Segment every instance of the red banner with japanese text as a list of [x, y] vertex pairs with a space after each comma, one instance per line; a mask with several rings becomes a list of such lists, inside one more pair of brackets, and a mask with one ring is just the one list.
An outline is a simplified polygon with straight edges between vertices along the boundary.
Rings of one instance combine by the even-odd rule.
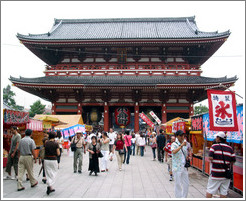
[[147, 117], [147, 114], [146, 116], [144, 112], [143, 112], [139, 114], [140, 118], [144, 119], [142, 120], [144, 121], [152, 128], [154, 128], [155, 124]]
[[210, 131], [238, 131], [238, 127], [236, 111], [236, 104], [235, 93], [228, 91], [222, 91], [208, 89], [207, 91], [209, 107]]
[[166, 133], [168, 134], [172, 134], [172, 125], [167, 125], [166, 128]]
[[29, 113], [27, 112], [16, 111], [12, 110], [7, 110], [7, 108], [4, 112], [4, 116], [3, 120], [5, 124], [10, 124], [14, 125], [25, 124], [29, 122]]
[[194, 131], [202, 131], [203, 127], [203, 120], [202, 116], [193, 116], [195, 117], [191, 117], [191, 130]]
[[185, 126], [185, 122], [178, 122], [177, 125], [177, 130], [180, 130], [184, 132], [185, 133], [186, 133]]

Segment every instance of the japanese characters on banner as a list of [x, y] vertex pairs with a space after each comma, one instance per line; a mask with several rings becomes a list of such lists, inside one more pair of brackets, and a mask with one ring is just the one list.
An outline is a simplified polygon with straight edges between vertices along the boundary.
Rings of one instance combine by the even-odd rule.
[[130, 122], [131, 118], [130, 120], [131, 116], [130, 111], [128, 108], [124, 107], [118, 107], [120, 108], [116, 108], [115, 111], [115, 119], [116, 125], [121, 126], [127, 126]]
[[[240, 130], [232, 132], [234, 131], [225, 132], [227, 135], [227, 142], [240, 143], [242, 144], [243, 142], [243, 105], [238, 105], [236, 109], [237, 109], [237, 121], [239, 129]], [[215, 139], [214, 136], [218, 131], [211, 131], [210, 128], [210, 121], [209, 114], [207, 113], [205, 114], [203, 114], [203, 133], [207, 135], [207, 139], [208, 141], [212, 141]]]
[[185, 126], [185, 122], [177, 122], [177, 130], [181, 130], [185, 133], [186, 133]]
[[29, 113], [27, 112], [23, 112], [19, 111], [9, 110], [5, 109], [4, 114], [4, 123], [9, 124], [17, 125], [18, 124], [25, 124], [29, 122]]
[[210, 128], [210, 130], [217, 131], [238, 131], [237, 117], [236, 114], [236, 104], [235, 95], [233, 92], [213, 90], [208, 90], [207, 92], [208, 96], [209, 108]]
[[152, 111], [148, 113], [153, 117], [153, 119], [160, 125], [161, 124], [161, 120], [156, 116], [156, 114]]
[[83, 125], [77, 124], [77, 125], [66, 128], [61, 130], [62, 135], [63, 133], [64, 138], [68, 138], [70, 136], [74, 136], [78, 130], [82, 131], [84, 135], [85, 133], [86, 135], [85, 125]]
[[140, 118], [144, 120], [142, 121], [144, 121], [152, 128], [154, 128], [155, 124], [150, 120], [144, 112], [143, 112], [139, 114]]
[[168, 134], [172, 134], [172, 125], [167, 125], [166, 128], [166, 133]]
[[38, 120], [36, 120], [30, 119], [30, 120], [29, 124], [28, 122], [26, 128], [29, 129], [33, 130], [34, 131], [43, 131], [43, 125], [42, 121]]
[[203, 124], [202, 116], [194, 116], [196, 117], [191, 117], [191, 130], [194, 131], [202, 131], [203, 129], [202, 122]]

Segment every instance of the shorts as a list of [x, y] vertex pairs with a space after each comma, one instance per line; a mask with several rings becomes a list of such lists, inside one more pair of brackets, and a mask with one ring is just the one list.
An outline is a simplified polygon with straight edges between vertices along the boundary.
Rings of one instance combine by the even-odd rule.
[[172, 170], [172, 157], [168, 157], [167, 159], [168, 171], [171, 172]]
[[211, 175], [208, 180], [207, 188], [207, 192], [213, 195], [217, 193], [218, 189], [219, 190], [219, 194], [222, 195], [226, 196], [227, 195], [230, 183], [230, 179], [226, 179], [220, 180], [213, 179], [212, 180]]

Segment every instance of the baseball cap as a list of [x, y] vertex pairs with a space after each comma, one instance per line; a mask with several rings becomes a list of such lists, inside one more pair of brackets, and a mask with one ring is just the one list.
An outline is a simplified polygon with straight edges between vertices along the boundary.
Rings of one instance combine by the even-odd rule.
[[175, 135], [177, 136], [182, 135], [184, 135], [184, 132], [182, 130], [178, 130]]
[[225, 133], [221, 131], [214, 135], [215, 137], [219, 137], [225, 139], [226, 137]]

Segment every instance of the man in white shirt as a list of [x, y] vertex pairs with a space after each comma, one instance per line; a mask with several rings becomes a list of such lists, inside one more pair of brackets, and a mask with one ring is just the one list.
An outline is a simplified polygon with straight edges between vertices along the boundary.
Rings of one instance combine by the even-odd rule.
[[109, 150], [111, 154], [113, 147], [115, 141], [117, 137], [117, 135], [114, 131], [113, 128], [110, 128], [110, 133], [109, 131], [108, 136], [110, 140], [109, 145]]

